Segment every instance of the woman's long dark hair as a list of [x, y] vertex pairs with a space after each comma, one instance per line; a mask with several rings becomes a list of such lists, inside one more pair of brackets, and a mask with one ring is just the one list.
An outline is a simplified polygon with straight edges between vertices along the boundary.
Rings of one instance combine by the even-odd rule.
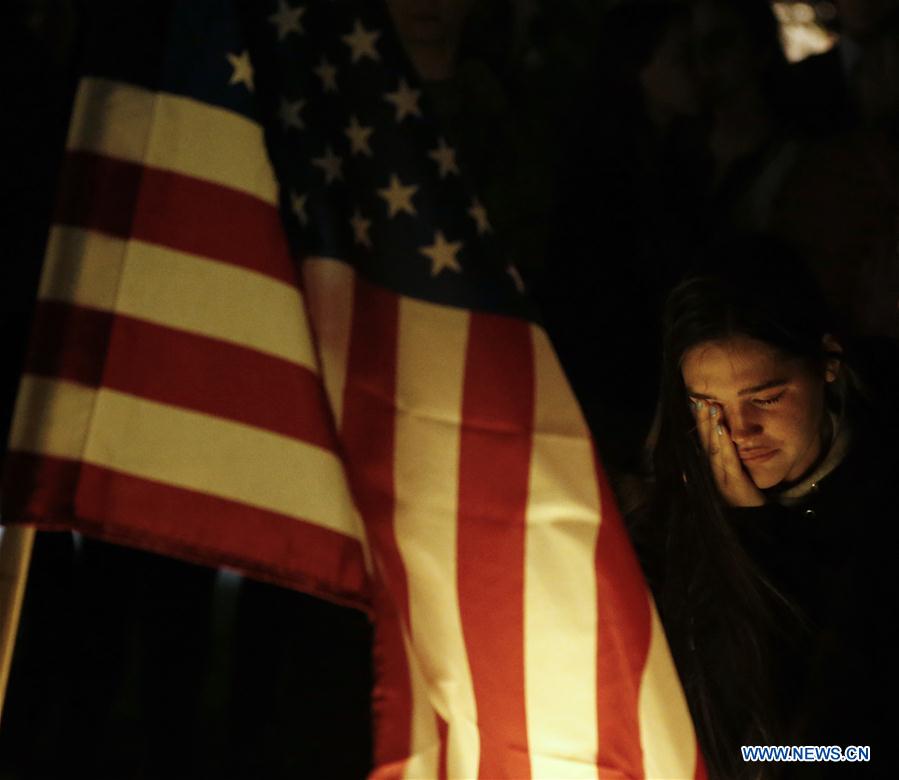
[[786, 724], [779, 722], [770, 681], [771, 642], [783, 640], [802, 625], [802, 616], [756, 567], [739, 542], [697, 436], [680, 367], [685, 352], [699, 343], [741, 335], [765, 342], [788, 356], [804, 359], [824, 371], [823, 336], [833, 332], [825, 303], [808, 276], [787, 248], [770, 238], [755, 236], [733, 240], [709, 254], [701, 269], [671, 292], [664, 314], [662, 375], [657, 439], [653, 453], [655, 486], [648, 514], [635, 527], [635, 540], [647, 569], [712, 776], [732, 780], [760, 770], [740, 761], [739, 745], [783, 743]]

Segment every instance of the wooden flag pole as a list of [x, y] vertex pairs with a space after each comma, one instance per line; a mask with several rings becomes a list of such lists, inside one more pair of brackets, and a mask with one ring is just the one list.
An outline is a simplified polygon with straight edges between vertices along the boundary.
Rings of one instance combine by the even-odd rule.
[[26, 584], [35, 534], [35, 528], [31, 526], [9, 526], [4, 529], [0, 543], [0, 720], [2, 720], [3, 708]]

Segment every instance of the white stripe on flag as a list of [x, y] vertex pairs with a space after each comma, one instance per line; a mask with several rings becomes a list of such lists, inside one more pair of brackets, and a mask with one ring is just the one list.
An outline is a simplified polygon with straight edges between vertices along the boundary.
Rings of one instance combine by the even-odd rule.
[[597, 650], [597, 596], [594, 552], [599, 528], [599, 500], [591, 443], [577, 404], [543, 329], [532, 327], [536, 389], [534, 446], [532, 453], [527, 518], [525, 589], [525, 654], [528, 736], [534, 778], [597, 778], [597, 704], [596, 700]]
[[95, 389], [78, 384], [41, 378], [25, 374], [21, 380], [11, 427], [8, 446], [10, 451], [22, 451], [69, 459], [80, 459], [84, 451], [97, 393]]
[[404, 631], [404, 644], [410, 676], [412, 699], [412, 713], [409, 758], [405, 765], [402, 777], [406, 780], [422, 780], [426, 778], [437, 778], [440, 752], [440, 743], [434, 709], [431, 705], [431, 686], [422, 671], [415, 648]]
[[639, 717], [646, 778], [694, 778], [697, 757], [696, 740], [692, 722], [677, 672], [672, 660], [665, 635], [654, 604], [651, 603], [651, 636], [649, 654], [641, 683], [639, 703]]
[[[337, 455], [313, 445], [255, 427], [105, 389], [94, 392], [75, 383], [25, 376], [20, 387], [19, 405], [33, 414], [17, 414], [10, 444], [10, 449], [80, 460], [134, 476], [239, 502], [304, 520], [362, 541], [365, 535], [351, 499], [342, 464]], [[314, 490], [301, 476], [314, 475]], [[90, 429], [83, 447], [84, 430]]]
[[262, 129], [259, 124], [239, 114], [185, 97], [98, 78], [84, 78], [80, 82], [74, 105], [67, 146], [68, 150], [92, 152], [127, 161], [151, 166], [223, 185], [254, 196], [274, 206], [278, 201], [278, 190], [266, 151]]
[[[469, 315], [467, 311], [401, 298], [399, 309], [399, 331], [395, 473], [396, 495], [395, 536], [407, 571], [412, 639], [426, 680], [430, 683], [434, 707], [448, 723], [447, 770], [450, 777], [477, 777], [479, 750], [476, 706], [464, 640], [457, 593], [456, 542], [460, 423]], [[421, 749], [421, 743], [413, 744], [413, 753]]]
[[237, 344], [318, 371], [314, 350], [303, 313], [304, 299], [296, 287], [251, 270], [133, 239], [127, 241], [89, 230], [57, 225], [51, 230], [39, 297], [114, 312], [168, 327]]

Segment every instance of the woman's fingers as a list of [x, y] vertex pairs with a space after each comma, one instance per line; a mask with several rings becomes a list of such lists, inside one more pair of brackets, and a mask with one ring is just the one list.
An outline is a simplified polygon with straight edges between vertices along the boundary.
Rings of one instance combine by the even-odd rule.
[[700, 400], [695, 403], [694, 410], [694, 414], [697, 424], [697, 433], [702, 446], [708, 456], [710, 450], [710, 433], [711, 429], [709, 417], [710, 408], [708, 403]]
[[719, 484], [719, 489], [723, 489], [722, 482], [725, 476], [722, 470], [722, 464], [719, 457], [721, 448], [720, 438], [716, 431], [721, 416], [720, 409], [717, 405], [702, 401], [697, 401], [696, 408], [697, 430], [700, 441], [709, 459], [714, 477]]
[[723, 419], [714, 427], [719, 441], [717, 459], [720, 465], [720, 473], [719, 486], [727, 502], [734, 506], [762, 506], [765, 502], [764, 497], [747, 472], [738, 456], [736, 447]]
[[715, 425], [715, 434], [718, 442], [717, 447], [718, 453], [716, 457], [721, 482], [726, 485], [730, 493], [739, 486], [739, 482], [749, 479], [743, 470], [725, 423], [721, 421]]
[[723, 436], [721, 408], [714, 404], [710, 404], [708, 416], [709, 438], [708, 450], [714, 475], [719, 484], [719, 488], [725, 490], [729, 481], [724, 454], [729, 437]]
[[719, 431], [721, 418], [720, 409], [716, 404], [709, 404], [708, 413], [708, 444], [707, 449], [714, 462], [719, 461], [721, 446]]
[[699, 401], [694, 408], [697, 424], [697, 432], [709, 460], [713, 477], [722, 495], [729, 504], [739, 506], [752, 506], [764, 504], [764, 497], [744, 469], [728, 430], [720, 405]]
[[743, 469], [742, 464], [738, 457], [736, 448], [731, 438], [729, 431], [723, 421], [716, 426], [716, 434], [719, 440], [720, 458], [723, 466], [728, 474], [741, 475], [748, 478]]

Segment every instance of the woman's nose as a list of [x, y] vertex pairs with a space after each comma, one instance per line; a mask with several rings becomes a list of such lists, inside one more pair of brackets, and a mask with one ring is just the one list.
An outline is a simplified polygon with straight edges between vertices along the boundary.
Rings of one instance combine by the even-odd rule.
[[743, 408], [728, 412], [727, 417], [727, 424], [733, 440], [738, 443], [757, 435], [762, 432], [763, 427], [758, 416], [753, 408], [747, 409]]

